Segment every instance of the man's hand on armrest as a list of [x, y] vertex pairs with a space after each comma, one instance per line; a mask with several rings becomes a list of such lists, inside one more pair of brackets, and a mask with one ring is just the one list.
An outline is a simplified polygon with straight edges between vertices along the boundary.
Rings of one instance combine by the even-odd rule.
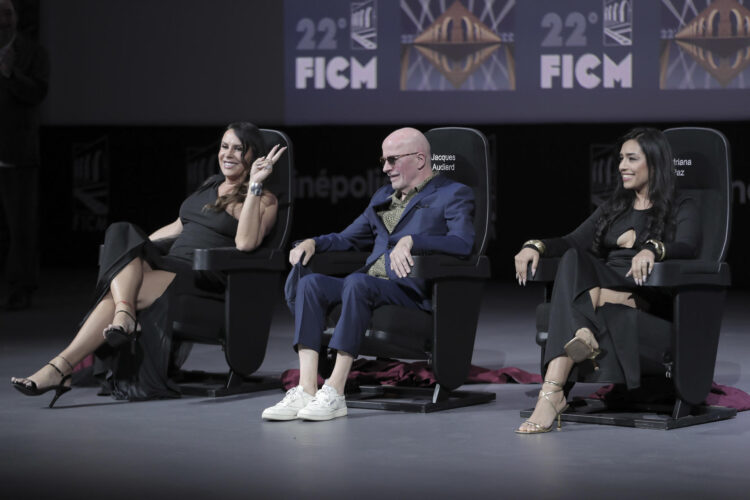
[[316, 245], [314, 239], [308, 238], [301, 242], [290, 251], [289, 256], [289, 261], [293, 267], [302, 259], [302, 265], [305, 266], [314, 254]]
[[392, 271], [394, 271], [399, 278], [407, 277], [414, 264], [411, 254], [411, 250], [413, 245], [413, 241], [411, 236], [408, 235], [401, 238], [390, 253], [390, 266]]

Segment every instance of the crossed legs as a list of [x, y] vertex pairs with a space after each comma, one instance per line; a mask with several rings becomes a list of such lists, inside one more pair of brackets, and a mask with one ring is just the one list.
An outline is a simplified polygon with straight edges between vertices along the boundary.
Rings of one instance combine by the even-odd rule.
[[[135, 326], [132, 320], [125, 314], [115, 314], [116, 310], [125, 310], [135, 316], [135, 311], [146, 308], [162, 295], [176, 274], [170, 272], [152, 269], [148, 263], [137, 257], [123, 268], [111, 281], [110, 290], [94, 308], [73, 339], [51, 362], [65, 375], [69, 374], [73, 367], [106, 342], [101, 332], [110, 325], [119, 325], [126, 331], [132, 331]], [[34, 382], [39, 389], [58, 383], [62, 375], [49, 365], [46, 365], [29, 377], [20, 379], [13, 377], [11, 381]]]
[[[530, 433], [537, 432], [541, 429], [549, 429], [554, 422], [558, 412], [562, 411], [566, 404], [565, 396], [561, 386], [565, 384], [575, 363], [569, 356], [563, 355], [553, 359], [548, 363], [546, 372], [543, 378], [543, 383], [537, 403], [531, 417], [519, 427], [518, 432], [523, 433]], [[597, 287], [593, 287], [589, 292], [594, 310], [606, 303], [621, 304], [635, 308], [636, 304], [631, 293]], [[598, 344], [592, 331], [585, 327], [577, 330], [575, 335], [581, 338], [594, 349], [598, 348]]]

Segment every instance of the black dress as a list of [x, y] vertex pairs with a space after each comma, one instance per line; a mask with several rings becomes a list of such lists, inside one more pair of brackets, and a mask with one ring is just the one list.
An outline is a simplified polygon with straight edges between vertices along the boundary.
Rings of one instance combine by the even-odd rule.
[[[587, 327], [595, 334], [602, 353], [596, 360], [600, 368], [596, 373], [589, 361], [577, 364], [568, 379], [573, 382], [579, 378], [579, 369], [587, 382], [620, 380], [624, 378], [629, 389], [640, 386], [639, 351], [638, 337], [625, 315], [616, 314], [617, 307], [601, 308], [595, 312], [588, 290], [598, 287], [621, 291], [631, 291], [639, 308], [664, 300], [658, 291], [636, 285], [632, 277], [625, 277], [633, 257], [640, 249], [638, 243], [632, 248], [620, 248], [617, 243], [619, 237], [631, 229], [635, 231], [637, 243], [653, 237], [646, 233], [651, 210], [629, 209], [611, 223], [603, 235], [599, 258], [591, 252], [598, 219], [603, 211], [599, 208], [573, 232], [561, 238], [543, 240], [546, 246], [544, 257], [561, 257], [550, 302], [550, 318], [544, 360], [545, 367], [552, 359], [564, 355], [564, 345], [573, 338], [578, 328]], [[674, 236], [665, 242], [665, 258], [694, 258], [700, 243], [699, 219], [696, 205], [692, 199], [684, 198], [677, 201]]]
[[189, 346], [173, 345], [169, 320], [169, 302], [177, 284], [189, 280], [201, 288], [211, 292], [221, 292], [227, 281], [223, 274], [192, 271], [192, 260], [195, 249], [234, 246], [238, 221], [226, 212], [203, 209], [208, 204], [212, 204], [218, 198], [218, 188], [224, 178], [220, 174], [210, 178], [181, 204], [179, 215], [183, 228], [178, 238], [151, 241], [141, 229], [130, 223], [114, 223], [106, 230], [95, 294], [95, 307], [109, 290], [111, 281], [133, 258], [142, 257], [152, 268], [173, 272], [177, 275], [162, 296], [147, 308], [136, 313], [140, 328], [137, 343], [113, 349], [106, 344], [96, 351], [94, 374], [103, 382], [104, 390], [117, 399], [138, 400], [180, 396], [178, 386], [170, 381], [168, 375], [170, 368], [181, 365], [189, 351]]

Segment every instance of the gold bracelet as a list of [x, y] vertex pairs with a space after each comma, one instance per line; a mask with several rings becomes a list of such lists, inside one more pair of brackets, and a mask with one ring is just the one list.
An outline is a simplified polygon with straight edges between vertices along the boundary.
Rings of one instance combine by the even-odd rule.
[[546, 245], [540, 240], [536, 239], [531, 239], [533, 240], [527, 240], [522, 246], [522, 248], [529, 246], [529, 245], [534, 247], [539, 253], [541, 255], [543, 254], [546, 249]]
[[646, 241], [646, 244], [652, 244], [656, 250], [657, 261], [662, 261], [665, 257], [665, 247], [664, 243], [658, 240], [654, 239], [650, 239]]

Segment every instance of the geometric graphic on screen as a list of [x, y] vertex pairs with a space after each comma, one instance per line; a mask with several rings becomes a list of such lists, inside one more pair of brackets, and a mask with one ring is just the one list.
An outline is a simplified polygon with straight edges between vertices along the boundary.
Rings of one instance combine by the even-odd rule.
[[750, 11], [743, 0], [715, 0], [707, 2], [662, 0], [662, 22], [660, 64], [660, 89], [747, 89], [750, 84]]
[[456, 0], [447, 7], [445, 1], [417, 0], [401, 0], [402, 25], [400, 89], [412, 91], [440, 91], [444, 90], [485, 91], [515, 90], [516, 82], [513, 44], [514, 10], [515, 0], [479, 1], [467, 0], [463, 2]]
[[351, 6], [350, 27], [351, 49], [373, 50], [377, 49], [377, 5], [375, 0], [365, 0], [357, 2], [352, 2]]
[[633, 42], [633, 38], [632, 34], [633, 30], [633, 16], [631, 0], [604, 0], [604, 4], [603, 9], [604, 13], [603, 18], [604, 46], [631, 46]]

